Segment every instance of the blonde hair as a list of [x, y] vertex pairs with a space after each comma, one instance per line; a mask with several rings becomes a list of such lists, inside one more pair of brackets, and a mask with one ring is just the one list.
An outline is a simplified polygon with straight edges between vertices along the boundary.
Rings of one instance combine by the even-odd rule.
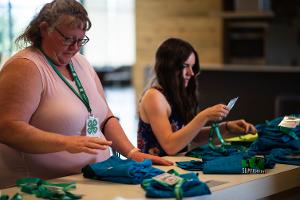
[[50, 27], [54, 28], [60, 22], [60, 18], [65, 15], [70, 16], [74, 19], [70, 20], [72, 24], [76, 24], [80, 23], [83, 24], [83, 29], [86, 31], [91, 28], [91, 22], [89, 18], [88, 19], [88, 14], [84, 7], [80, 3], [75, 0], [55, 0], [51, 2], [44, 5], [40, 11], [31, 21], [23, 33], [17, 38], [15, 42], [18, 47], [22, 47], [30, 45], [37, 47], [40, 47], [41, 43], [41, 38], [40, 27], [39, 27], [42, 22], [47, 22]]

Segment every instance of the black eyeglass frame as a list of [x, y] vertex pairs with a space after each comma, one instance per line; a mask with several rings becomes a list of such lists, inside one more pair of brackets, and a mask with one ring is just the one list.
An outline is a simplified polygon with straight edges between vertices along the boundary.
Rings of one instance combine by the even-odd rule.
[[65, 36], [58, 28], [54, 27], [55, 30], [63, 37], [64, 41], [63, 40], [64, 45], [66, 45], [70, 46], [76, 44], [77, 44], [81, 47], [85, 45], [89, 40], [89, 37], [85, 35], [84, 38], [80, 39], [75, 39]]

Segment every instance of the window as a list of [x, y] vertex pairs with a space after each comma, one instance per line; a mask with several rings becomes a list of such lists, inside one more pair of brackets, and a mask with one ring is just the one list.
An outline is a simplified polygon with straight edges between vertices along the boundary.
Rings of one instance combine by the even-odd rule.
[[135, 62], [135, 15], [134, 10], [135, 0], [86, 0], [84, 3], [92, 23], [92, 28], [87, 33], [91, 41], [85, 46], [84, 53], [89, 61], [95, 68], [109, 67], [132, 66]]
[[[134, 0], [81, 0], [88, 12], [92, 23], [92, 27], [86, 34], [90, 37], [90, 42], [84, 47], [83, 52], [92, 65], [96, 68], [100, 68], [106, 66], [112, 67], [131, 66], [135, 63], [135, 27]], [[41, 8], [44, 4], [52, 0], [38, 0], [32, 1], [10, 0], [0, 0], [0, 64], [5, 60], [16, 50], [14, 44], [15, 39], [26, 27], [32, 18]]]
[[[33, 15], [37, 13], [45, 3], [50, 2], [49, 0], [24, 1], [16, 0], [0, 0], [0, 64], [4, 61], [16, 50], [15, 47], [14, 42], [17, 36], [26, 28], [25, 26], [29, 23], [33, 16]], [[28, 17], [22, 17], [24, 16], [30, 16]]]

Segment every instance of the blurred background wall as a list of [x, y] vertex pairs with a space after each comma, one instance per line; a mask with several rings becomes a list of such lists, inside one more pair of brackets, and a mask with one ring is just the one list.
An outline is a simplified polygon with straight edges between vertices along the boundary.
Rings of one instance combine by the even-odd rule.
[[[300, 77], [300, 0], [283, 1], [279, 0], [96, 0], [80, 0], [86, 8], [92, 21], [92, 27], [87, 33], [91, 41], [81, 50], [96, 70], [102, 82], [113, 111], [121, 117], [121, 122], [127, 132], [135, 134], [137, 121], [136, 106], [140, 95], [152, 74], [155, 52], [158, 46], [169, 37], [179, 37], [190, 42], [200, 54], [201, 74], [199, 78], [202, 108], [222, 102], [227, 103], [232, 97], [241, 97], [227, 119], [244, 118], [256, 124], [278, 116], [300, 113], [300, 91], [299, 86]], [[19, 0], [0, 0], [0, 57], [1, 67], [4, 61], [17, 50], [14, 45], [14, 40], [24, 29], [31, 19], [48, 0], [25, 1]]]
[[279, 0], [153, 0], [136, 0], [136, 60], [133, 70], [133, 81], [138, 98], [151, 74], [155, 52], [159, 44], [168, 37], [180, 37], [190, 42], [199, 53], [202, 72], [199, 78], [202, 106], [204, 108], [221, 102], [226, 103], [233, 97], [240, 96], [236, 109], [231, 112], [229, 119], [244, 118], [254, 123], [259, 123], [274, 117], [300, 112], [300, 89], [296, 86], [300, 81], [300, 1], [292, 0], [287, 3]]

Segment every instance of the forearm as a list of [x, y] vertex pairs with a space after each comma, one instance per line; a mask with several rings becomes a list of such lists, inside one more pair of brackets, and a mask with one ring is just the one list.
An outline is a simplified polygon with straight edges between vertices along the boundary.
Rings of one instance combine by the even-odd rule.
[[56, 152], [65, 150], [66, 146], [65, 142], [65, 137], [68, 137], [62, 135], [49, 132], [43, 131], [32, 126], [25, 122], [21, 121], [2, 121], [0, 125], [0, 140], [1, 142], [19, 150], [28, 153], [39, 154]]
[[[211, 130], [211, 126], [206, 126], [205, 128], [204, 126], [193, 140], [193, 142], [194, 142], [200, 145], [200, 144], [204, 144], [208, 142], [208, 137], [209, 133]], [[221, 122], [223, 123], [219, 123], [220, 131], [222, 135], [223, 136], [228, 134], [228, 129], [226, 127], [226, 123], [228, 122]]]
[[[208, 136], [209, 133], [211, 129], [211, 126], [207, 126], [202, 128], [197, 136], [197, 137], [200, 136], [204, 136], [202, 135]], [[226, 127], [226, 123], [228, 122], [221, 122], [223, 123], [219, 123], [220, 133], [221, 131], [222, 135], [224, 134], [228, 134], [228, 128]]]
[[200, 115], [197, 115], [193, 120], [189, 122], [186, 126], [172, 134], [170, 134], [168, 139], [166, 141], [162, 146], [167, 153], [169, 155], [173, 155], [177, 154], [180, 150], [187, 146], [190, 142], [192, 142], [197, 135], [199, 135], [199, 132], [204, 126], [207, 122], [207, 120], [204, 116]]
[[112, 141], [112, 148], [120, 153], [124, 156], [126, 157], [129, 152], [134, 148], [133, 144], [131, 143], [126, 135], [119, 122], [118, 119], [114, 118], [111, 118], [106, 124], [103, 131], [106, 138], [108, 140]]
[[208, 139], [208, 137], [210, 130], [211, 127], [209, 126], [205, 126], [207, 127], [203, 127], [196, 136], [193, 140], [194, 143], [198, 144], [202, 144], [207, 143]]

